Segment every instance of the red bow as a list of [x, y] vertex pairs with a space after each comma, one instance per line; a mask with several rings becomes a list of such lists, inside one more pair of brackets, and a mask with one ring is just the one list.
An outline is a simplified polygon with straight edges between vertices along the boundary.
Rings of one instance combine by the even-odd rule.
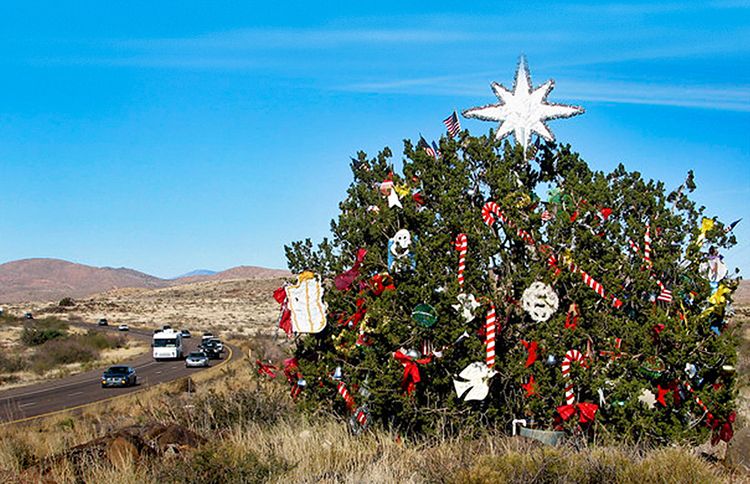
[[277, 374], [273, 371], [278, 369], [276, 366], [269, 364], [264, 364], [260, 359], [256, 359], [256, 363], [258, 367], [258, 375], [265, 375], [271, 378], [275, 378]]
[[339, 320], [339, 326], [345, 326], [350, 329], [355, 329], [360, 321], [363, 319], [366, 314], [365, 302], [366, 302], [364, 298], [358, 298], [356, 302], [356, 312], [351, 316], [345, 320]]
[[566, 421], [577, 412], [579, 412], [579, 422], [584, 423], [593, 422], [595, 418], [598, 409], [598, 405], [588, 402], [583, 402], [581, 403], [564, 405], [556, 408], [562, 419]]
[[657, 393], [658, 395], [656, 400], [663, 406], [666, 407], [667, 405], [664, 397], [672, 391], [669, 387], [665, 388], [663, 388], [659, 385], [657, 385]]
[[394, 358], [404, 366], [404, 372], [402, 380], [402, 387], [409, 395], [416, 389], [416, 385], [421, 379], [418, 364], [426, 364], [430, 362], [433, 356], [429, 356], [419, 359], [413, 359], [406, 355], [402, 350], [394, 351]]
[[352, 268], [334, 277], [334, 283], [336, 289], [343, 291], [348, 290], [354, 281], [359, 275], [359, 268], [367, 252], [368, 251], [363, 248], [358, 249], [355, 262]]
[[537, 355], [538, 343], [535, 341], [529, 342], [524, 341], [526, 340], [521, 340], [521, 342], [528, 351], [527, 361], [526, 359], [525, 367], [530, 367], [537, 359]]
[[291, 396], [295, 401], [301, 392], [303, 387], [299, 383], [302, 378], [302, 374], [299, 370], [298, 362], [296, 358], [289, 358], [284, 360], [283, 365], [283, 370], [286, 377], [291, 386]]
[[535, 387], [535, 380], [533, 374], [529, 377], [529, 378], [528, 382], [524, 384], [521, 385], [522, 387], [526, 392], [525, 398], [533, 395], [536, 394]]
[[713, 432], [711, 441], [712, 445], [716, 445], [721, 440], [728, 443], [733, 437], [733, 424], [736, 419], [736, 412], [731, 412], [727, 418], [727, 421], [721, 422], [710, 414], [707, 417], [707, 423]]
[[412, 196], [413, 199], [415, 203], [419, 206], [423, 206], [425, 202], [423, 196], [420, 192], [415, 192]]
[[392, 277], [387, 273], [377, 274], [371, 278], [370, 283], [372, 290], [373, 295], [380, 296], [384, 291], [388, 291], [395, 290], [394, 282]]

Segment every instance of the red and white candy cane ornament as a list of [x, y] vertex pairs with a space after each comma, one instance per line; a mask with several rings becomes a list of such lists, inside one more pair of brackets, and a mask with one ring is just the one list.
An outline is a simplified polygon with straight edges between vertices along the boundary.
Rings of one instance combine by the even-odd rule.
[[466, 233], [461, 233], [456, 237], [455, 244], [455, 249], [459, 252], [458, 281], [459, 285], [463, 290], [464, 282], [464, 278], [465, 264], [466, 256], [468, 248], [468, 239]]
[[[491, 228], [497, 219], [515, 229], [518, 236], [528, 245], [539, 249], [542, 253], [546, 254], [548, 263], [555, 271], [555, 275], [559, 274], [558, 261], [554, 254], [545, 246], [538, 247], [536, 242], [530, 233], [516, 226], [514, 222], [508, 218], [495, 202], [489, 201], [482, 208], [482, 217], [485, 224]], [[624, 303], [613, 295], [605, 293], [604, 287], [591, 276], [579, 268], [571, 261], [567, 266], [570, 271], [574, 273], [580, 273], [584, 282], [601, 297], [606, 300], [609, 299], [615, 308], [620, 308]]]
[[[562, 374], [565, 379], [570, 380], [571, 376], [570, 373], [571, 369], [570, 368], [574, 361], [583, 364], [584, 356], [577, 350], [570, 349], [565, 355], [562, 361]], [[565, 387], [565, 399], [567, 405], [572, 405], [576, 400], [573, 382], [568, 381]]]
[[485, 331], [486, 353], [486, 366], [491, 369], [495, 363], [495, 349], [496, 327], [496, 311], [494, 303], [490, 301], [486, 317]]
[[349, 411], [353, 412], [356, 406], [355, 400], [354, 399], [349, 392], [344, 382], [340, 381], [337, 386], [337, 390], [344, 400]]

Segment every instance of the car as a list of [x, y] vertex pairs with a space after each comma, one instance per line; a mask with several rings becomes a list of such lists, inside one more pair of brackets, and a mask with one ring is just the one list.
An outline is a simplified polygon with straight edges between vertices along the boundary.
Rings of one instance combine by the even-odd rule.
[[213, 338], [215, 338], [214, 337], [213, 333], [209, 332], [204, 332], [202, 336], [202, 342], [204, 343], [209, 340]]
[[199, 345], [199, 349], [203, 351], [207, 355], [209, 359], [221, 359], [221, 354], [222, 352], [216, 344], [210, 341], [207, 341]]
[[191, 338], [191, 334], [189, 330], [185, 329], [184, 329], [180, 331], [182, 338]]
[[189, 353], [185, 360], [185, 364], [186, 368], [195, 367], [209, 367], [209, 357], [205, 352], [201, 351], [197, 351]]
[[127, 324], [123, 323], [119, 325], [118, 326], [118, 331], [129, 331], [129, 327]]
[[213, 338], [209, 340], [208, 341], [207, 343], [215, 345], [218, 350], [220, 352], [224, 350], [224, 347], [222, 342], [217, 338]]
[[117, 365], [108, 368], [103, 374], [101, 380], [102, 388], [109, 387], [120, 387], [135, 386], [137, 383], [137, 377], [135, 369], [129, 366], [121, 365]]
[[97, 325], [100, 326], [108, 326], [108, 321], [106, 318], [102, 318], [98, 320]]
[[28, 312], [24, 314], [24, 319], [29, 320], [33, 320], [34, 318], [31, 312]]

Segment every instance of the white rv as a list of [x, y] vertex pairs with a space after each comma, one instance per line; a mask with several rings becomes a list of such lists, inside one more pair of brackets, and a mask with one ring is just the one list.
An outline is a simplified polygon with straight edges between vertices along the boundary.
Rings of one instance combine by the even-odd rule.
[[153, 358], [157, 360], [166, 359], [183, 359], [183, 344], [181, 332], [171, 329], [166, 329], [156, 332], [153, 336], [152, 344], [153, 352]]

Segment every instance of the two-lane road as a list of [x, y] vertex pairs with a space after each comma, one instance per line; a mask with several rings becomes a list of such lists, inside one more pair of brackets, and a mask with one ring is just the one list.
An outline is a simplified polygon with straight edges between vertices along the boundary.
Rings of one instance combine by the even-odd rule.
[[[54, 412], [73, 409], [88, 404], [139, 390], [149, 386], [174, 380], [193, 374], [201, 369], [186, 368], [183, 360], [167, 361], [155, 361], [148, 350], [145, 354], [121, 363], [135, 368], [138, 378], [138, 385], [134, 387], [118, 388], [102, 388], [100, 380], [104, 367], [56, 380], [0, 391], [0, 423], [5, 423], [26, 420]], [[130, 331], [118, 333], [130, 338], [136, 338], [150, 342], [153, 334], [142, 330], [131, 329]], [[201, 338], [184, 339], [185, 352], [194, 351], [199, 343]], [[232, 348], [225, 344], [224, 359], [229, 359], [233, 353]], [[115, 327], [97, 327], [98, 330], [117, 332]], [[211, 360], [213, 366], [225, 360]], [[93, 325], [84, 324], [83, 327], [91, 329]]]

